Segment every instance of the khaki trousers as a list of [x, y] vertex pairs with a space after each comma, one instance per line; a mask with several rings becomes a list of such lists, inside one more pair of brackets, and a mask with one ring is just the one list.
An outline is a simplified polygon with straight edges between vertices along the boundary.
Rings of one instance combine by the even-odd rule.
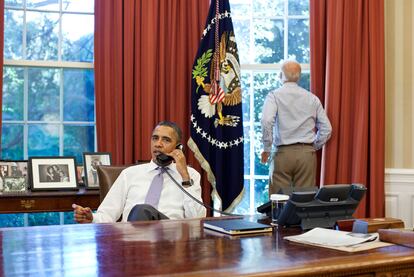
[[312, 145], [310, 144], [297, 143], [297, 144], [279, 146], [276, 153], [274, 154], [273, 161], [269, 173], [271, 177], [271, 181], [269, 185], [269, 195], [277, 193], [282, 193], [289, 194], [293, 191], [299, 190], [303, 190], [307, 188], [314, 188], [316, 184], [316, 168], [317, 164], [316, 151]]

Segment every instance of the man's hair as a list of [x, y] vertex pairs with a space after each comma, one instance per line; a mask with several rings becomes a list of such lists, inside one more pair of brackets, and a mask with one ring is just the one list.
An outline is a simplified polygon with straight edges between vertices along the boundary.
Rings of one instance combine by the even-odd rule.
[[177, 137], [177, 143], [181, 143], [182, 137], [182, 131], [179, 126], [175, 123], [170, 121], [160, 121], [156, 126], [156, 127], [160, 126], [164, 126], [172, 128], [175, 132]]
[[[292, 82], [298, 82], [301, 76], [301, 69], [300, 65], [297, 61], [293, 60], [287, 60], [283, 62], [281, 69], [282, 73], [287, 81]], [[295, 69], [292, 67], [297, 67], [296, 70], [292, 70]]]

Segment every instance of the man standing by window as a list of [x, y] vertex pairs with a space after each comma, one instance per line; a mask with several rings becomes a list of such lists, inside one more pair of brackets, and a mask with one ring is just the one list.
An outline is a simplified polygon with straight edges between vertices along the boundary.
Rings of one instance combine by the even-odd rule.
[[281, 192], [290, 192], [296, 188], [301, 187], [314, 187], [316, 183], [316, 150], [320, 149], [327, 141], [330, 137], [332, 128], [330, 123], [319, 99], [313, 94], [297, 85], [301, 75], [301, 65], [295, 61], [285, 61], [282, 65], [280, 77], [283, 84], [281, 88], [271, 92], [267, 96], [264, 104], [261, 122], [263, 135], [262, 140], [264, 147], [261, 157], [261, 162], [266, 163], [269, 159], [273, 143], [276, 150], [273, 158], [273, 162], [270, 169], [271, 179], [269, 186], [269, 195]]

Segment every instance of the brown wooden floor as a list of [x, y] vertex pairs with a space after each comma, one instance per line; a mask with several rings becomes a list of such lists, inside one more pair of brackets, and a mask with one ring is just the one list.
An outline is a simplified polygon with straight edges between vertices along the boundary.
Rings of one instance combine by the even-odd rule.
[[47, 226], [0, 229], [0, 242], [1, 254], [0, 275], [7, 276], [134, 276], [142, 275], [213, 276], [253, 275], [258, 276], [346, 276], [353, 274], [374, 274], [390, 272], [410, 273], [406, 276], [414, 276], [414, 249], [398, 246], [385, 247], [356, 254], [352, 254], [309, 246], [298, 245], [284, 240], [283, 236], [300, 232], [296, 229], [284, 229], [267, 234], [243, 237], [233, 237], [203, 229], [200, 220], [187, 220], [177, 221], [167, 220], [155, 222], [73, 225]]

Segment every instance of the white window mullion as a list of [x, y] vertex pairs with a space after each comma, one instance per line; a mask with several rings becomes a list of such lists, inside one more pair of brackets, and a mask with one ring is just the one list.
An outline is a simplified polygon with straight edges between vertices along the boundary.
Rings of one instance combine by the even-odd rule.
[[288, 0], [285, 0], [284, 5], [284, 41], [284, 59], [287, 59], [288, 57]]
[[[250, 214], [254, 213], [255, 201], [255, 191], [254, 168], [254, 140], [252, 139], [254, 134], [254, 88], [253, 84], [254, 78], [254, 72], [255, 71], [251, 70], [249, 79], [250, 87], [250, 96], [249, 101], [250, 111], [249, 115], [250, 119], [249, 121], [250, 129], [249, 127], [250, 143], [250, 150], [249, 148], [250, 161], [249, 184], [250, 182], [249, 191], [250, 196], [249, 205], [249, 212]], [[254, 29], [253, 6], [253, 0], [250, 0], [250, 36], [249, 40], [250, 44], [249, 50], [250, 48], [254, 54], [249, 62], [255, 64], [255, 59], [256, 53], [254, 45]]]
[[62, 59], [62, 2], [63, 1], [59, 0], [59, 16], [58, 39], [58, 61], [61, 61]]
[[63, 76], [63, 69], [60, 69], [60, 75], [59, 98], [59, 106], [60, 106], [59, 110], [60, 116], [59, 115], [60, 120], [59, 125], [59, 155], [62, 156], [63, 156], [64, 152], [63, 153], [64, 145], [64, 140], [63, 136], [64, 132], [64, 126], [63, 124], [64, 120], [64, 116], [63, 105], [64, 101], [63, 96], [64, 98]]
[[250, 196], [249, 211], [250, 215], [255, 213], [254, 208], [255, 210], [255, 171], [254, 173], [255, 167], [255, 161], [254, 156], [255, 158], [254, 147], [255, 143], [254, 134], [255, 133], [254, 128], [254, 88], [253, 84], [254, 80], [254, 75], [255, 71], [251, 71], [249, 83], [251, 84], [250, 87], [250, 99], [249, 97], [250, 113], [249, 115], [250, 119], [250, 132], [249, 134], [251, 139], [250, 140], [250, 147], [249, 151], [250, 159], [250, 173], [249, 171], [250, 179]]
[[23, 28], [22, 37], [23, 35], [22, 42], [22, 59], [25, 60], [27, 59], [27, 53], [26, 49], [27, 43], [27, 23], [26, 25], [27, 19], [26, 4], [26, 0], [24, 2], [23, 19]]
[[24, 159], [28, 160], [28, 119], [29, 121], [28, 114], [28, 69], [26, 66], [23, 71], [24, 78], [23, 93], [23, 102], [24, 100], [23, 107], [23, 153]]

